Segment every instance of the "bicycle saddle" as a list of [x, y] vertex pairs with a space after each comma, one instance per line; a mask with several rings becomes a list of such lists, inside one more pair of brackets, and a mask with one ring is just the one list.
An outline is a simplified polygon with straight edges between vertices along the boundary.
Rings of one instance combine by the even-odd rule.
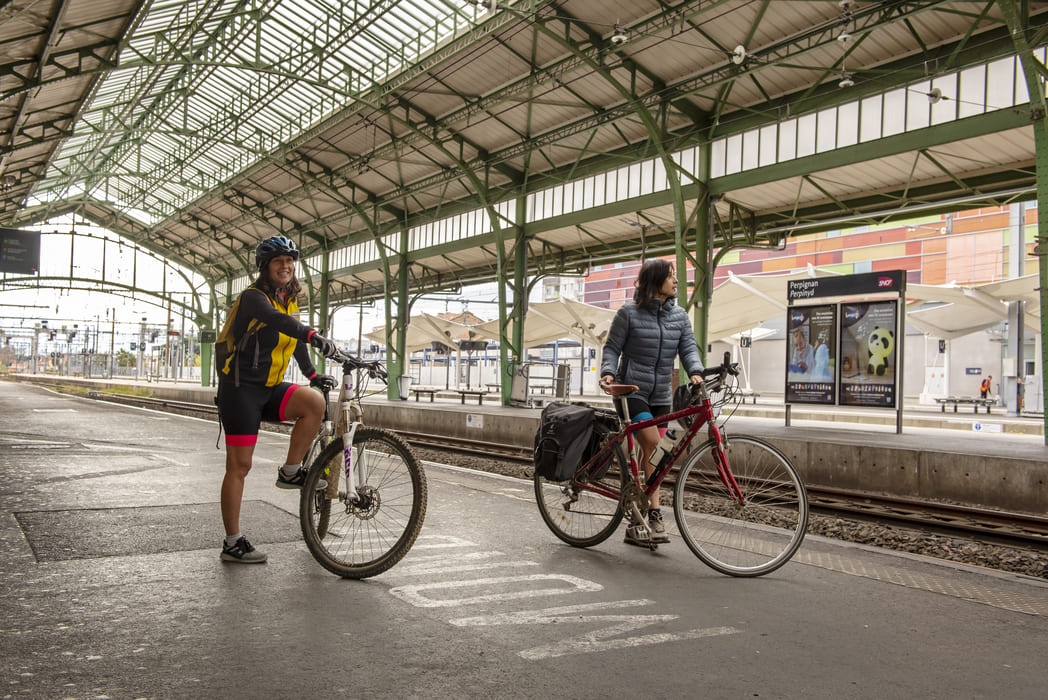
[[611, 382], [600, 382], [600, 387], [607, 393], [612, 396], [620, 396], [632, 393], [638, 391], [639, 387], [634, 385], [622, 384]]

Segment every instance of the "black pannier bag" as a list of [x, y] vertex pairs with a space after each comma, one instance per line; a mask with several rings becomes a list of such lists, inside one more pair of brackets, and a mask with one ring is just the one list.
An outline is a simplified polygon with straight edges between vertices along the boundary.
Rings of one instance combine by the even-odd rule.
[[[615, 411], [599, 409], [595, 409], [593, 425], [593, 433], [589, 444], [580, 459], [580, 464], [584, 464], [594, 457], [604, 446], [607, 440], [621, 429], [620, 419]], [[597, 481], [603, 478], [615, 462], [612, 456], [608, 456], [602, 463], [593, 465], [592, 472], [586, 478], [590, 481]]]
[[588, 405], [573, 403], [552, 402], [543, 408], [540, 421], [540, 426], [535, 436], [534, 461], [536, 474], [550, 481], [565, 481], [572, 477], [591, 442], [596, 409]]

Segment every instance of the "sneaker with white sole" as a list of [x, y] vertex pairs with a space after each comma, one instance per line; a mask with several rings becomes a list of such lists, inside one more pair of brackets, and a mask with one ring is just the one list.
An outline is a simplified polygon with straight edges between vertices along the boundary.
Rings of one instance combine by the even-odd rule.
[[[289, 477], [285, 475], [283, 469], [278, 468], [278, 474], [275, 485], [279, 488], [290, 489], [302, 489], [308, 473], [308, 468], [300, 466], [294, 475]], [[326, 480], [320, 478], [315, 489], [320, 490], [326, 488], [327, 484]]]
[[646, 533], [644, 528], [632, 524], [628, 524], [624, 538], [624, 543], [645, 548], [649, 548], [652, 543], [650, 537], [650, 529]]
[[233, 545], [228, 545], [224, 544], [220, 557], [223, 561], [227, 561], [239, 563], [263, 563], [267, 561], [267, 555], [259, 550], [255, 549], [245, 537], [241, 536]]
[[656, 544], [667, 544], [670, 540], [666, 530], [661, 511], [657, 509], [650, 509], [648, 516], [648, 522], [651, 535], [651, 541]]

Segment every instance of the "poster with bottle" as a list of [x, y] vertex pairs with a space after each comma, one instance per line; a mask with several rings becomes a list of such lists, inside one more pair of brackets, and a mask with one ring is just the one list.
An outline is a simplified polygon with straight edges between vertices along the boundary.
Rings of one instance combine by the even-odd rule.
[[789, 307], [787, 312], [786, 377], [785, 399], [787, 403], [836, 404], [837, 312], [837, 304]]
[[841, 304], [841, 323], [840, 388], [842, 405], [896, 408], [897, 391], [897, 356], [896, 345], [897, 323], [897, 300], [875, 302]]

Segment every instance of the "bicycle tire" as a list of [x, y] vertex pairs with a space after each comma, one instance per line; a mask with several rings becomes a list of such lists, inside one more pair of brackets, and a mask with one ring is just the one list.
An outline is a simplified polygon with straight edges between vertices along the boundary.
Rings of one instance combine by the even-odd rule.
[[[617, 528], [623, 517], [621, 498], [615, 500], [596, 493], [574, 480], [557, 482], [545, 479], [536, 473], [534, 477], [534, 490], [539, 511], [545, 523], [558, 538], [574, 547], [590, 547], [605, 541]], [[597, 469], [598, 478], [594, 480], [616, 490], [621, 494], [625, 487], [629, 470], [625, 451], [620, 444], [613, 449], [612, 459], [614, 464]]]
[[[310, 445], [303, 460], [304, 465], [311, 466], [321, 454], [328, 443], [330, 438], [327, 434], [320, 432], [313, 440]], [[319, 537], [323, 539], [326, 535], [329, 523], [330, 509], [330, 500], [326, 499], [319, 507], [316, 530]]]
[[[427, 483], [420, 463], [403, 440], [388, 430], [363, 426], [356, 430], [353, 442], [353, 459], [358, 461], [363, 453], [367, 460], [368, 482], [358, 486], [358, 493], [368, 494], [362, 504], [351, 504], [346, 500], [342, 437], [338, 437], [329, 444], [310, 468], [300, 499], [300, 522], [307, 547], [316, 560], [326, 569], [344, 578], [360, 579], [377, 575], [389, 569], [407, 554], [421, 530], [427, 503]], [[339, 485], [337, 498], [329, 498], [329, 489], [316, 489], [320, 479], [335, 480]], [[319, 529], [326, 507], [329, 519], [324, 532]]]
[[714, 459], [716, 445], [712, 440], [703, 444], [679, 472], [674, 492], [674, 514], [682, 538], [695, 555], [714, 570], [736, 577], [756, 577], [775, 571], [788, 561], [801, 545], [807, 528], [809, 509], [806, 491], [801, 477], [789, 459], [779, 450], [761, 439], [745, 435], [735, 435], [725, 439], [725, 453], [733, 477], [745, 496], [743, 503], [738, 503], [719, 476]]

